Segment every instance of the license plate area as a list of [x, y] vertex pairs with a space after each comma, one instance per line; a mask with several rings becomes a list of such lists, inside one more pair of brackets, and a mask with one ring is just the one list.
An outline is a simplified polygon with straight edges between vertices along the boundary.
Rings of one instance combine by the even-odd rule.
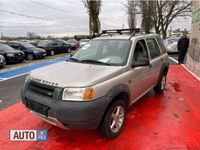
[[48, 115], [48, 113], [49, 107], [44, 105], [28, 99], [26, 99], [26, 107], [34, 111], [43, 115], [47, 117]]

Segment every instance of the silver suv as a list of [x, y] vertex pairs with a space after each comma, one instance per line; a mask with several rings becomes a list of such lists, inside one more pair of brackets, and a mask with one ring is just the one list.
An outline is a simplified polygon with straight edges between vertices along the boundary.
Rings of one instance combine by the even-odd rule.
[[[32, 71], [27, 77], [21, 94], [23, 103], [30, 111], [46, 121], [61, 128], [86, 129], [94, 129], [98, 128], [103, 135], [108, 138], [116, 138], [120, 133], [124, 124], [126, 114], [129, 107], [146, 93], [153, 88], [157, 94], [164, 90], [166, 83], [166, 78], [169, 64], [168, 61], [168, 57], [162, 41], [157, 34], [147, 34], [135, 33], [139, 30], [108, 30], [103, 32], [100, 36], [92, 40], [87, 43], [67, 61], [58, 63]], [[127, 33], [134, 32], [131, 34]]]

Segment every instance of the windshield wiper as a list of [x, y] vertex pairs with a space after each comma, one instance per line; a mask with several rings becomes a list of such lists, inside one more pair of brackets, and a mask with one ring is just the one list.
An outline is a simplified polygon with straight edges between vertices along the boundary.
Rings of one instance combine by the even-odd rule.
[[80, 62], [80, 60], [75, 58], [70, 57], [68, 60], [65, 61], [67, 61], [71, 60], [76, 62]]
[[106, 65], [110, 66], [110, 64], [96, 60], [91, 60], [87, 59], [89, 60], [82, 60], [80, 61], [84, 63], [88, 63], [99, 64]]

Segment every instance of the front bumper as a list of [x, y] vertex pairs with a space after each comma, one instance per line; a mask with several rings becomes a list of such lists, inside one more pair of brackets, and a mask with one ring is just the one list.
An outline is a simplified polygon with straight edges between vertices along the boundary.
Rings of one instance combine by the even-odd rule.
[[29, 101], [33, 101], [34, 103], [44, 105], [47, 109], [48, 107], [48, 112], [46, 115], [39, 113], [33, 109], [28, 108], [35, 114], [44, 120], [52, 124], [62, 128], [83, 129], [96, 129], [99, 125], [106, 110], [111, 100], [111, 98], [106, 96], [92, 101], [86, 102], [65, 101], [61, 100], [62, 90], [61, 88], [55, 88], [53, 95], [53, 97], [49, 97], [47, 96], [31, 90], [30, 81], [28, 81], [26, 85], [22, 88], [22, 93], [21, 95], [23, 104], [27, 106], [27, 103], [29, 103]]
[[46, 52], [42, 52], [40, 53], [34, 53], [35, 58], [42, 58], [46, 56], [48, 54]]
[[17, 56], [9, 57], [7, 55], [7, 62], [12, 63], [19, 62], [23, 62], [21, 61], [25, 60], [25, 55], [19, 55], [21, 56]]

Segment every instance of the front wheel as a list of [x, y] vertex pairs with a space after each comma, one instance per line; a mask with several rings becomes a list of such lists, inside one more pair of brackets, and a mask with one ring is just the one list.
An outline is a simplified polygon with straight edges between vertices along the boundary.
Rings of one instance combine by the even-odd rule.
[[54, 50], [51, 50], [50, 53], [51, 56], [55, 55], [55, 54]]
[[120, 133], [123, 127], [126, 114], [127, 109], [125, 101], [121, 99], [116, 99], [115, 101], [110, 107], [106, 113], [100, 126], [100, 128], [99, 128], [102, 135], [107, 138], [112, 139], [118, 136]]
[[33, 60], [34, 58], [33, 54], [28, 54], [27, 57], [28, 60]]
[[166, 86], [166, 75], [167, 77], [166, 73], [162, 73], [164, 74], [161, 76], [160, 80], [156, 86], [154, 87], [154, 91], [157, 93], [162, 93], [164, 90]]

